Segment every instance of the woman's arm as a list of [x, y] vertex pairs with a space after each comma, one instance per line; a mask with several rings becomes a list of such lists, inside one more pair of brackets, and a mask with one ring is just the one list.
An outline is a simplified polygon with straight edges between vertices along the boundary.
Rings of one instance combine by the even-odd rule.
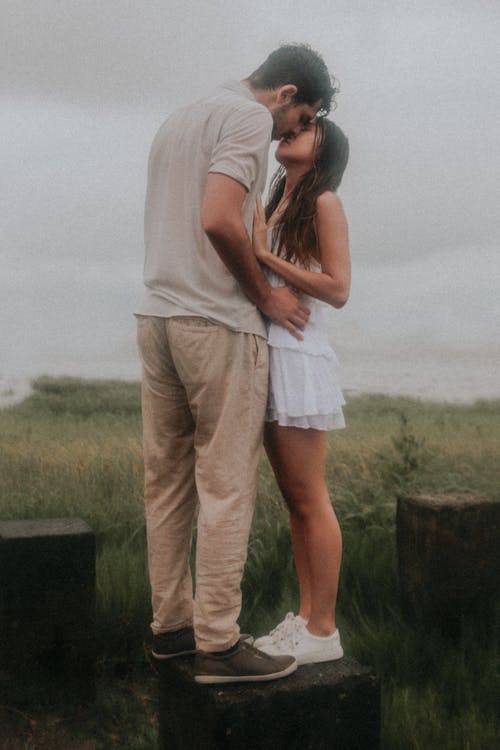
[[262, 213], [258, 206], [256, 210], [256, 226], [253, 239], [254, 250], [258, 259], [285, 280], [287, 284], [302, 292], [326, 302], [337, 308], [343, 307], [349, 298], [351, 272], [347, 222], [341, 201], [335, 193], [327, 191], [317, 198], [315, 222], [320, 254], [321, 272], [310, 271], [297, 267], [292, 263], [271, 253], [267, 246], [267, 239], [262, 226]]
[[217, 173], [209, 173], [205, 189], [202, 210], [202, 227], [211, 243], [223, 262], [238, 282], [246, 296], [268, 317], [274, 322], [284, 327], [299, 341], [303, 338], [300, 332], [306, 325], [310, 312], [290, 289], [274, 289], [270, 286], [253, 254], [249, 237], [242, 219], [241, 210], [246, 194], [245, 188], [238, 182], [225, 174]]

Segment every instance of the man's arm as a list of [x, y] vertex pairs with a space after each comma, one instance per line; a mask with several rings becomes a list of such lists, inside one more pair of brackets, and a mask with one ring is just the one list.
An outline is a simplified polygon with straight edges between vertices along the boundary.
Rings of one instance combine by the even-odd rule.
[[255, 256], [249, 236], [243, 221], [241, 212], [246, 193], [245, 187], [227, 175], [216, 173], [209, 173], [205, 189], [202, 211], [202, 226], [210, 241], [226, 266], [236, 279], [247, 297], [273, 322], [283, 326], [298, 339], [302, 338], [299, 330], [304, 328], [310, 312], [287, 287], [274, 288], [270, 286]]

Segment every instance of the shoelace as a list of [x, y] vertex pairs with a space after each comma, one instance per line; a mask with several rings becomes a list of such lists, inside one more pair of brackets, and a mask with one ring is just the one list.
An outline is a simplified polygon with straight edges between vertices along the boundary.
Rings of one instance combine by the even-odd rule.
[[247, 651], [252, 654], [254, 658], [267, 661], [272, 661], [273, 657], [264, 652], [256, 649], [249, 644], [245, 642], [241, 642], [240, 647], [242, 650]]
[[272, 633], [274, 641], [282, 646], [294, 646], [301, 630], [301, 624], [291, 612], [286, 615], [285, 620], [280, 625], [276, 627]]
[[273, 639], [279, 638], [282, 631], [284, 630], [288, 630], [291, 624], [291, 622], [295, 620], [295, 616], [292, 612], [288, 612], [285, 617], [285, 619], [272, 629], [269, 634]]

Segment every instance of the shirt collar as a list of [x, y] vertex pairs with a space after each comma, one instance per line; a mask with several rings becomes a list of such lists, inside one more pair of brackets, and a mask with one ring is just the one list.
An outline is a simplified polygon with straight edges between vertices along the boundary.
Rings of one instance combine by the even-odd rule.
[[255, 97], [252, 92], [242, 81], [232, 80], [228, 80], [221, 85], [221, 88], [225, 89], [238, 94], [247, 98], [255, 101]]

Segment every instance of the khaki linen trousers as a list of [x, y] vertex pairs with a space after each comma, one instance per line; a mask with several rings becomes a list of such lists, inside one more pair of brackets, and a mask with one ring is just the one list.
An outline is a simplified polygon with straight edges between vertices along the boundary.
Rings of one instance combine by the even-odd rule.
[[[240, 635], [237, 621], [241, 608], [241, 580], [247, 552], [248, 538], [253, 514], [268, 383], [268, 361], [267, 342], [262, 337], [232, 330], [199, 317], [170, 317], [138, 316], [138, 343], [142, 361], [142, 401], [145, 478], [145, 503], [149, 570], [152, 593], [153, 621], [151, 625], [154, 634], [194, 624], [197, 648], [208, 651], [224, 650], [233, 645]], [[193, 523], [198, 505], [196, 556], [196, 587], [194, 599], [189, 563]]]

